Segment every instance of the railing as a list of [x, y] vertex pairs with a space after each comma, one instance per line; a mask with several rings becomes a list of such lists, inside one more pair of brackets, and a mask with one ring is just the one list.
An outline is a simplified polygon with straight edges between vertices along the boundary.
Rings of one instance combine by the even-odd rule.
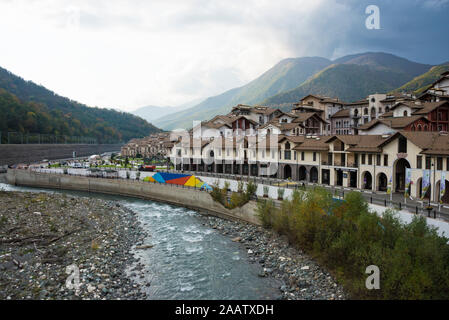
[[[55, 135], [51, 134], [27, 133], [13, 132], [0, 132], [0, 144], [98, 144], [98, 140], [95, 137], [77, 136]], [[118, 141], [105, 141], [101, 143], [121, 143]]]
[[[235, 180], [240, 181], [251, 181], [255, 183], [279, 187], [286, 189], [298, 189], [314, 187], [323, 187], [330, 190], [334, 197], [344, 198], [346, 192], [355, 191], [360, 192], [367, 201], [372, 204], [376, 204], [388, 208], [406, 209], [411, 212], [425, 216], [443, 220], [449, 222], [449, 209], [443, 207], [442, 205], [441, 210], [434, 209], [430, 213], [425, 209], [423, 204], [419, 205], [409, 200], [409, 203], [398, 201], [391, 201], [385, 197], [390, 197], [385, 193], [377, 193], [373, 191], [354, 188], [351, 187], [333, 186], [305, 181], [289, 181], [292, 182], [297, 182], [296, 186], [292, 184], [280, 185], [290, 180], [267, 177], [260, 177], [244, 175], [219, 173], [187, 171], [181, 171], [185, 173], [189, 173], [201, 176]], [[179, 171], [173, 170], [169, 170], [166, 172], [179, 173]], [[434, 202], [431, 206], [438, 207]], [[447, 209], [447, 212], [442, 210], [443, 209]]]

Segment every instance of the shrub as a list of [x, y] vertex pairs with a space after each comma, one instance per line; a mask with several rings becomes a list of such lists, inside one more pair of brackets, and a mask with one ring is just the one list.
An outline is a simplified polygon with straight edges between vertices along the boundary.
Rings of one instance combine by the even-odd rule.
[[267, 228], [272, 227], [273, 223], [273, 215], [275, 211], [274, 201], [270, 200], [264, 200], [257, 203], [257, 215], [262, 223], [263, 226]]
[[263, 189], [264, 197], [268, 197], [269, 191], [269, 187], [268, 186], [264, 186]]
[[[411, 223], [403, 224], [393, 210], [386, 210], [381, 217], [370, 211], [368, 206], [359, 193], [353, 192], [347, 194], [344, 201], [336, 201], [325, 189], [317, 188], [307, 191], [295, 190], [290, 201], [284, 200], [280, 209], [275, 208], [273, 201], [262, 201], [258, 204], [257, 213], [264, 227], [270, 227], [282, 234], [287, 235], [290, 241], [314, 257], [329, 269], [345, 287], [353, 298], [370, 299], [449, 299], [449, 251], [448, 238], [439, 236], [435, 228], [429, 227], [424, 217], [414, 217]], [[366, 277], [365, 270], [368, 265], [377, 265], [381, 273], [381, 290], [367, 290], [365, 286]]]
[[249, 183], [248, 181], [246, 188], [246, 192], [248, 199], [249, 201], [251, 197], [256, 194], [257, 189], [257, 185], [254, 182], [250, 181]]
[[218, 182], [212, 186], [212, 192], [210, 193], [213, 199], [229, 209], [233, 209], [237, 207], [240, 207], [246, 204], [251, 198], [251, 196], [255, 194], [257, 187], [253, 182], [249, 182], [246, 187], [246, 190], [244, 190], [244, 183], [239, 181], [238, 186], [238, 192], [232, 192], [229, 203], [227, 200], [227, 194], [230, 184], [226, 181], [222, 189], [218, 187]]
[[278, 194], [278, 199], [281, 200], [283, 199], [285, 190], [282, 188], [278, 188], [277, 192]]

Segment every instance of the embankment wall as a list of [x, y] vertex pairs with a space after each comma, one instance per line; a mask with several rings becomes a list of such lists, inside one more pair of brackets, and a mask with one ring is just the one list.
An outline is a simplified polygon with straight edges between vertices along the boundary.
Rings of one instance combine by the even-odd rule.
[[260, 225], [260, 221], [256, 215], [256, 210], [257, 205], [255, 201], [251, 201], [241, 207], [230, 210], [224, 207], [220, 204], [214, 201], [208, 192], [176, 185], [172, 184], [160, 184], [134, 180], [114, 179], [92, 178], [88, 177], [59, 174], [39, 173], [27, 170], [8, 169], [7, 176], [7, 182], [13, 185], [81, 191], [120, 195], [152, 200], [164, 202], [189, 208], [200, 211], [200, 212], [234, 220], [240, 220], [254, 224]]

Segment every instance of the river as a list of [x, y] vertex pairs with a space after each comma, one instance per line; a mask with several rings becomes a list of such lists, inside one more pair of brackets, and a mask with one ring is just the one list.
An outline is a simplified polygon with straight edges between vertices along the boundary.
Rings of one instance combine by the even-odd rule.
[[[136, 212], [144, 228], [149, 235], [145, 242], [154, 246], [150, 249], [134, 250], [132, 254], [137, 255], [144, 266], [144, 278], [134, 277], [151, 299], [224, 299], [275, 299], [279, 297], [279, 283], [271, 278], [257, 276], [262, 268], [257, 264], [253, 264], [248, 261], [246, 249], [240, 244], [221, 234], [217, 231], [203, 225], [205, 217], [193, 210], [157, 202], [123, 197], [72, 191], [66, 191], [21, 187], [0, 183], [0, 189], [14, 191], [21, 191], [63, 193], [78, 196], [83, 196], [99, 198], [107, 200], [117, 200], [122, 205]], [[132, 270], [128, 272], [132, 277]]]

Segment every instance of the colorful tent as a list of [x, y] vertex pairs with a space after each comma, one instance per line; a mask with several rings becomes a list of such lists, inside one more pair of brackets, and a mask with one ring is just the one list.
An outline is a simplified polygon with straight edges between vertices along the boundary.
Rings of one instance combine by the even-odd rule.
[[150, 177], [145, 177], [143, 181], [164, 183], [181, 185], [199, 188], [202, 189], [209, 190], [213, 189], [209, 185], [193, 175], [159, 172]]

